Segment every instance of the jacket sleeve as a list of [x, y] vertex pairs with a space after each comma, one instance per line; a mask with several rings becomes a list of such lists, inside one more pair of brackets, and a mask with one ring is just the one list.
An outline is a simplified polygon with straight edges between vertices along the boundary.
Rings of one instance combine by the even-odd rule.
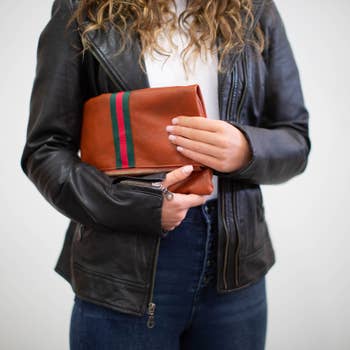
[[[162, 235], [161, 225], [162, 191], [158, 188], [129, 185], [123, 184], [94, 167], [81, 161], [78, 155], [80, 136], [82, 110], [85, 94], [85, 77], [83, 72], [82, 57], [79, 53], [82, 48], [76, 22], [67, 29], [67, 23], [73, 10], [69, 0], [55, 0], [52, 6], [50, 19], [40, 35], [37, 50], [37, 66], [30, 99], [29, 118], [27, 127], [26, 140], [20, 162], [21, 167], [26, 175], [34, 184], [47, 201], [61, 213], [72, 220], [102, 231], [112, 231], [137, 232]], [[145, 177], [145, 182], [156, 178]], [[158, 180], [165, 178], [163, 172]]]
[[308, 129], [308, 123], [309, 115], [304, 103], [303, 95], [298, 70], [283, 22], [274, 2], [270, 0], [266, 2], [260, 21], [265, 35], [265, 60], [267, 67], [267, 75], [265, 105], [261, 125], [257, 126], [245, 125], [230, 120], [226, 121], [241, 130], [247, 139], [252, 152], [251, 161], [244, 167], [229, 173], [214, 171], [216, 175], [258, 184], [276, 184], [284, 182], [303, 172], [306, 167], [311, 146]]

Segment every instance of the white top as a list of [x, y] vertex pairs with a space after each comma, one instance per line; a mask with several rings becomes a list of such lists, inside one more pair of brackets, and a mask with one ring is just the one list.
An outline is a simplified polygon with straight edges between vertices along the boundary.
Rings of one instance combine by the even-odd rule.
[[[172, 51], [171, 56], [169, 57], [154, 52], [155, 60], [147, 53], [145, 55], [145, 63], [150, 87], [157, 87], [198, 84], [202, 93], [208, 118], [219, 120], [218, 91], [217, 80], [217, 58], [216, 54], [212, 55], [208, 52], [207, 57], [207, 62], [204, 62], [200, 56], [198, 56], [193, 71], [193, 58], [191, 58], [188, 70], [189, 76], [187, 80], [180, 56], [181, 51], [186, 47], [188, 40], [181, 32], [177, 31], [174, 33], [173, 40], [179, 49], [175, 51], [168, 42], [164, 34], [161, 34], [158, 38], [158, 44], [167, 51]], [[177, 8], [177, 16], [185, 9], [186, 4], [186, 0], [176, 0]], [[217, 198], [217, 176], [214, 174], [213, 179], [214, 189], [212, 193], [208, 198]], [[190, 56], [187, 52], [186, 59]]]

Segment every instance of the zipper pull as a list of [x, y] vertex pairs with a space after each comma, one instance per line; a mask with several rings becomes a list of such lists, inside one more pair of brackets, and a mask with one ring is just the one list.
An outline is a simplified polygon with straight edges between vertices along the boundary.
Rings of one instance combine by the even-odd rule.
[[148, 305], [148, 314], [147, 327], [149, 328], [153, 328], [155, 324], [154, 316], [156, 304], [152, 302], [151, 301]]
[[161, 189], [161, 190], [165, 196], [167, 200], [171, 200], [172, 199], [174, 195], [173, 192], [169, 191], [167, 187], [164, 186], [162, 182], [153, 182], [152, 184], [153, 186], [158, 188]]
[[83, 233], [84, 227], [85, 226], [81, 223], [79, 223], [78, 226], [76, 238], [77, 241], [81, 241]]

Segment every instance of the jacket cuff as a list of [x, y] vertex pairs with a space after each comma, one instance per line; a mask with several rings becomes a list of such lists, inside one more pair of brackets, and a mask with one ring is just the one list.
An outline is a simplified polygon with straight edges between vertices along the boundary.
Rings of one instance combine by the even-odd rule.
[[[167, 237], [168, 231], [163, 230], [161, 224], [161, 220], [162, 208], [164, 197], [162, 192], [158, 188], [154, 188], [151, 183], [154, 182], [160, 182], [164, 180], [166, 176], [167, 172], [164, 171], [156, 173], [144, 175], [139, 175], [135, 176], [131, 175], [126, 175], [116, 176], [112, 182], [114, 186], [117, 183], [122, 183], [126, 180], [129, 185], [131, 185], [134, 190], [145, 191], [147, 192], [149, 190], [158, 194], [162, 194], [158, 198], [159, 202], [154, 205], [152, 210], [149, 214], [153, 218], [150, 220], [145, 220], [152, 225], [156, 224], [156, 228], [152, 227], [149, 228], [143, 227], [147, 230], [154, 232], [162, 237]], [[147, 205], [145, 205], [143, 212], [145, 215], [147, 212]]]

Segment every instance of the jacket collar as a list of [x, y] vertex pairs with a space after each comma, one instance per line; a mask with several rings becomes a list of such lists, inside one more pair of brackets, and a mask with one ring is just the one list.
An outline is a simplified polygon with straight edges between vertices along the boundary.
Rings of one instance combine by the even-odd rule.
[[[146, 72], [142, 70], [138, 63], [138, 58], [141, 51], [141, 42], [138, 34], [135, 40], [132, 41], [132, 45], [121, 52], [116, 54], [120, 47], [121, 37], [120, 33], [112, 26], [108, 24], [106, 32], [101, 29], [89, 32], [87, 34], [89, 40], [92, 45], [92, 49], [96, 58], [102, 63], [105, 69], [107, 68], [112, 79], [118, 83], [118, 87], [126, 91], [130, 90], [146, 88], [150, 87], [147, 71], [143, 57], [141, 58], [142, 64], [145, 68]], [[217, 72], [218, 82], [218, 92], [222, 91], [223, 84], [228, 74]], [[220, 36], [217, 37], [217, 45], [219, 45], [220, 40]], [[220, 56], [219, 52], [217, 55], [219, 61]]]
[[[132, 45], [116, 55], [116, 53], [120, 47], [121, 38], [120, 34], [111, 24], [107, 24], [105, 31], [100, 29], [88, 32], [87, 35], [92, 47], [95, 56], [100, 62], [115, 84], [117, 89], [127, 91], [136, 89], [149, 88], [150, 85], [147, 73], [143, 72], [138, 63], [138, 58], [141, 51], [141, 42], [138, 34], [135, 40], [132, 41]], [[219, 106], [222, 107], [225, 99], [224, 92], [226, 82], [232, 73], [226, 72], [222, 73], [218, 71], [217, 73]], [[265, 4], [265, 0], [253, 0], [254, 6], [253, 10], [255, 19], [254, 25], [250, 28], [246, 34], [248, 36], [251, 34], [260, 17]], [[237, 54], [230, 54], [225, 57], [223, 64], [229, 66], [231, 71], [238, 56]], [[222, 38], [219, 34], [216, 41], [218, 47]], [[142, 57], [142, 64], [146, 69], [144, 60]], [[218, 61], [220, 58], [220, 52], [217, 53]]]

